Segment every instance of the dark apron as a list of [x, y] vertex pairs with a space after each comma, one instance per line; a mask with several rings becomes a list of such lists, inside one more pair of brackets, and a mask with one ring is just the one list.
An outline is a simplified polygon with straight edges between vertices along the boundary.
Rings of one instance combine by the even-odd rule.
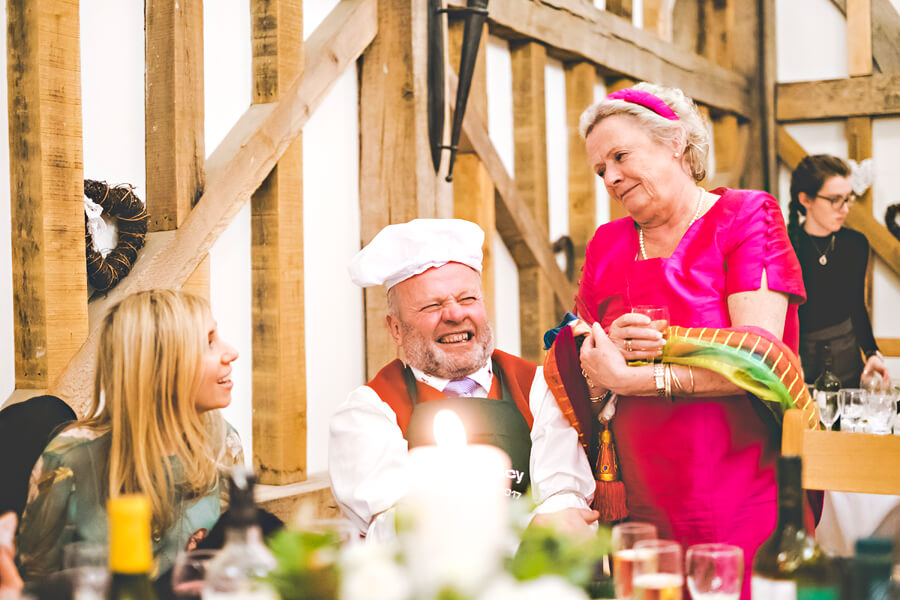
[[404, 436], [410, 448], [435, 444], [433, 433], [434, 414], [443, 409], [450, 409], [458, 415], [465, 427], [468, 443], [493, 445], [507, 453], [511, 461], [511, 468], [507, 475], [511, 481], [511, 495], [518, 496], [526, 492], [530, 484], [530, 473], [531, 433], [527, 422], [519, 410], [507, 387], [498, 364], [493, 361], [493, 372], [500, 384], [502, 395], [501, 400], [475, 397], [450, 397], [419, 403], [416, 380], [409, 366], [403, 369], [404, 378], [413, 407], [409, 422]]
[[811, 332], [807, 332], [802, 335], [800, 346], [801, 361], [803, 366], [806, 383], [812, 384], [824, 368], [823, 347], [829, 343], [833, 362], [832, 372], [840, 379], [843, 388], [858, 388], [864, 365], [861, 357], [860, 348], [853, 327], [852, 322], [849, 318], [838, 324]]

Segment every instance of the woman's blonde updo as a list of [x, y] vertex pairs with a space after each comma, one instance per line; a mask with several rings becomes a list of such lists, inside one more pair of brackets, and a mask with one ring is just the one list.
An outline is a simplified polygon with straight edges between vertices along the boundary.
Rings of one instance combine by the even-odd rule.
[[603, 119], [615, 115], [626, 114], [635, 117], [650, 136], [661, 144], [673, 145], [680, 150], [681, 157], [696, 182], [700, 182], [706, 177], [708, 165], [709, 139], [709, 131], [705, 122], [693, 101], [677, 88], [669, 88], [645, 82], [641, 82], [632, 88], [655, 95], [673, 110], [678, 117], [678, 121], [667, 119], [642, 105], [619, 99], [603, 99], [593, 104], [584, 111], [580, 120], [580, 132], [585, 139], [594, 127]]

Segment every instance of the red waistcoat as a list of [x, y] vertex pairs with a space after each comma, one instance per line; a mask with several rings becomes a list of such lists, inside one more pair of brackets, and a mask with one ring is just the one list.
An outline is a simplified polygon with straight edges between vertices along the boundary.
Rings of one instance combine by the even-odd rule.
[[[381, 400], [388, 404], [396, 415], [400, 430], [405, 434], [413, 408], [412, 400], [409, 396], [403, 376], [404, 363], [396, 358], [381, 370], [367, 385], [377, 393]], [[491, 358], [496, 361], [502, 373], [503, 379], [519, 410], [531, 429], [534, 420], [529, 404], [529, 394], [536, 373], [537, 365], [528, 361], [496, 349]], [[422, 402], [445, 397], [442, 392], [417, 380], [418, 399]], [[488, 398], [501, 399], [501, 390], [495, 372]]]

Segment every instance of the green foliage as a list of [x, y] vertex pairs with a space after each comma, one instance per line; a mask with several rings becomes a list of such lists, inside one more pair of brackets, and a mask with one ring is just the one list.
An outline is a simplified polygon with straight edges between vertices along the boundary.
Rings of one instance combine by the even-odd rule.
[[283, 600], [330, 600], [337, 596], [338, 576], [336, 562], [340, 541], [337, 533], [331, 530], [323, 533], [314, 532], [282, 530], [268, 540], [269, 547], [277, 561], [277, 568], [269, 575], [268, 580], [276, 589]]
[[553, 529], [531, 526], [523, 532], [520, 545], [517, 552], [508, 565], [508, 571], [517, 579], [521, 581], [535, 579], [541, 576], [551, 574], [560, 576], [576, 586], [587, 589], [598, 579], [598, 571], [602, 572], [602, 560], [610, 551], [610, 531], [608, 527], [601, 526], [596, 536], [588, 537], [562, 535]]

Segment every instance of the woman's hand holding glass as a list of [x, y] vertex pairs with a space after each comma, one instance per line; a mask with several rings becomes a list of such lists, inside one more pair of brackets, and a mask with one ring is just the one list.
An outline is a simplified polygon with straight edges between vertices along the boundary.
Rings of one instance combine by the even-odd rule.
[[660, 357], [665, 343], [663, 332], [669, 321], [668, 311], [666, 307], [644, 306], [635, 306], [631, 312], [619, 316], [610, 326], [608, 337], [620, 351], [628, 363], [631, 366], [649, 364]]
[[622, 353], [605, 332], [600, 324], [595, 322], [591, 329], [591, 335], [585, 338], [580, 351], [581, 365], [587, 380], [594, 386], [600, 389], [609, 390], [617, 394], [634, 395], [647, 391], [645, 387], [651, 381], [648, 376], [641, 377], [641, 369], [632, 368], [628, 366]]

